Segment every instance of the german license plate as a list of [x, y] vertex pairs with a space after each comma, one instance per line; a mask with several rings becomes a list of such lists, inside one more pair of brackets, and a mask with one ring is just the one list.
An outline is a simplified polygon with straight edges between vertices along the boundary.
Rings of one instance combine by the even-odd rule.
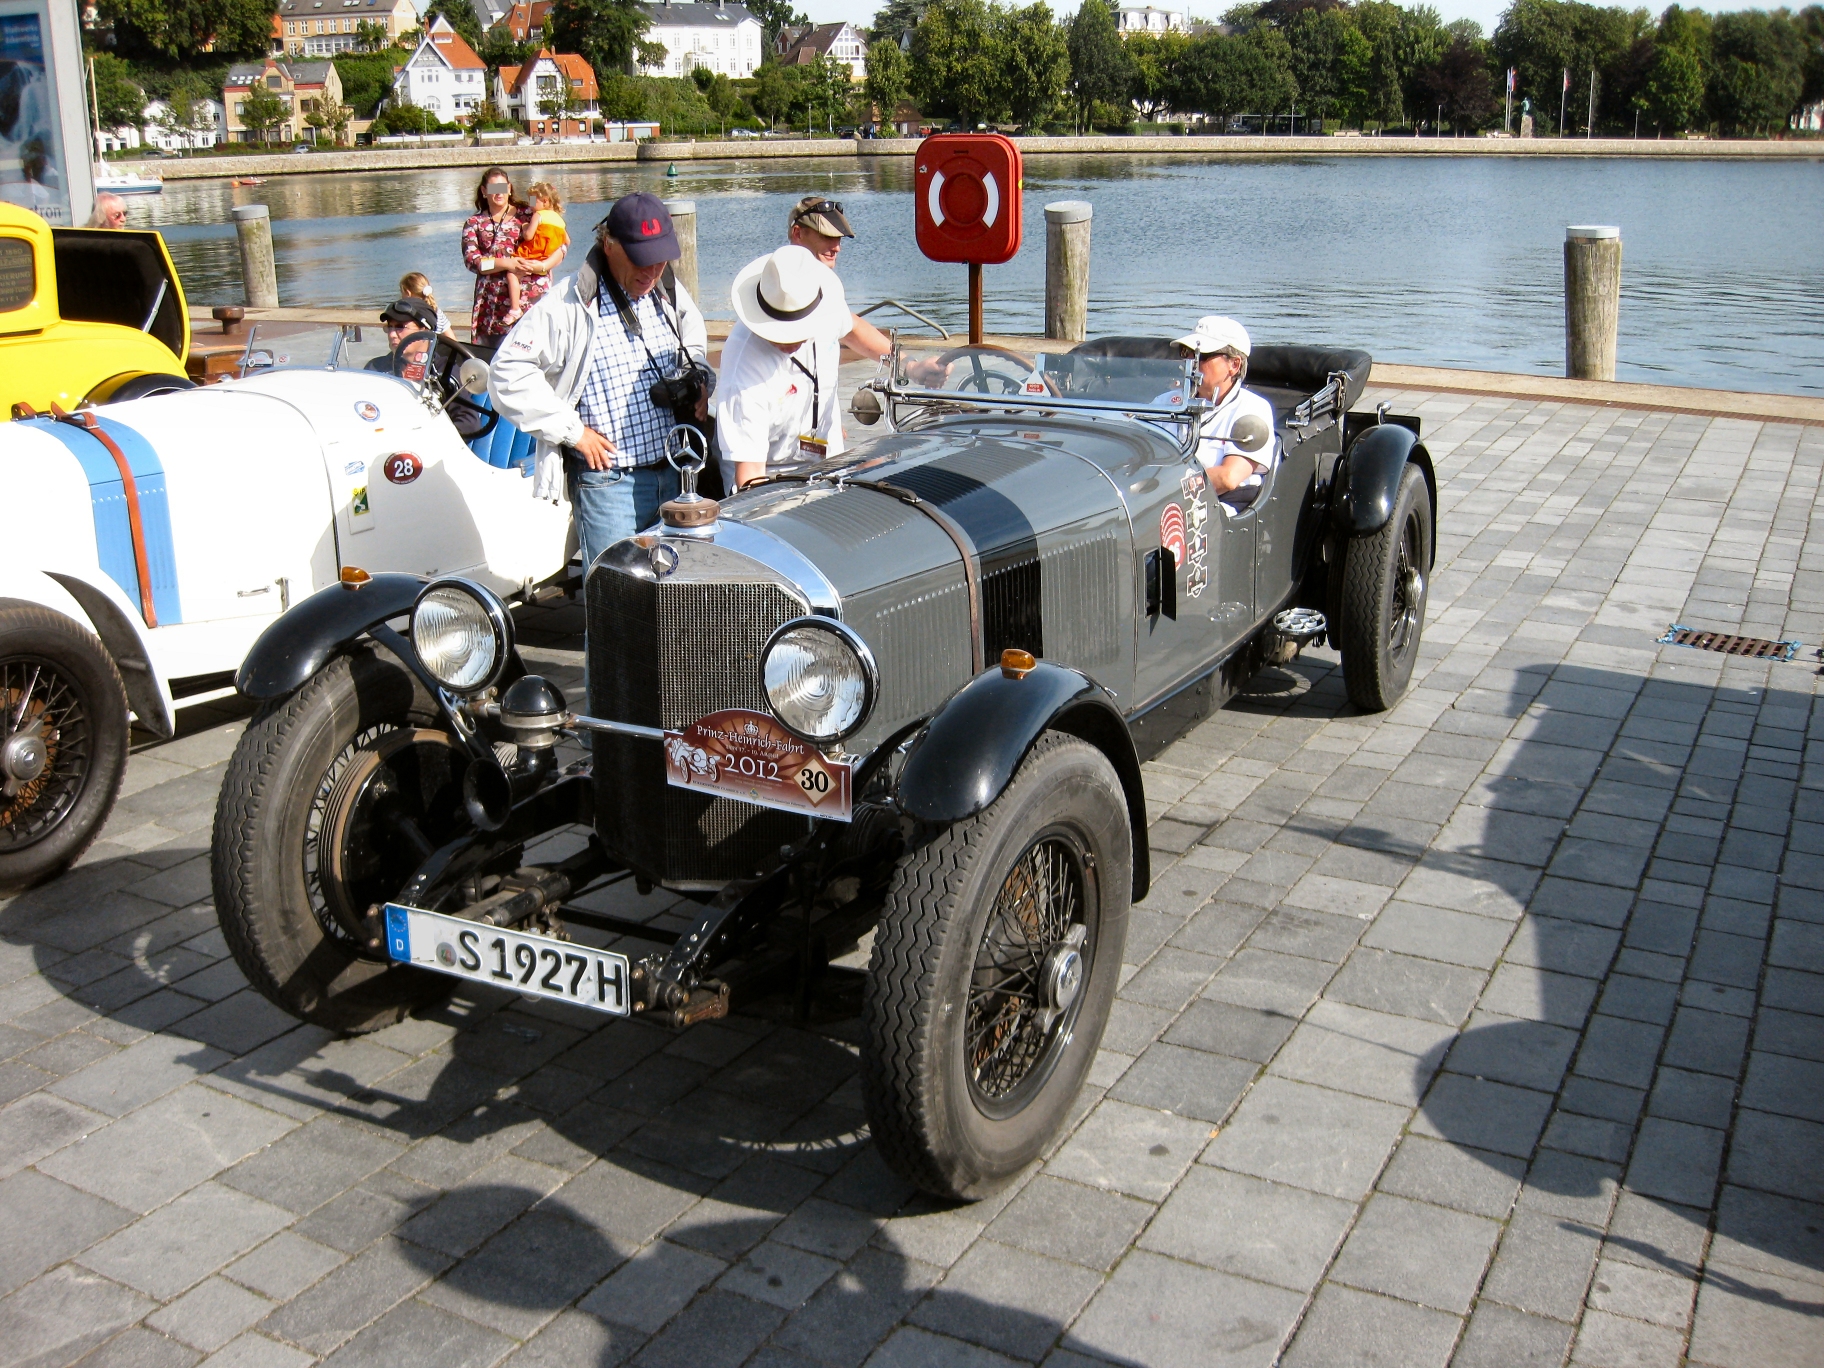
[[391, 903], [385, 905], [388, 955], [392, 960], [503, 988], [522, 994], [543, 997], [617, 1015], [629, 1014], [629, 963], [625, 956], [532, 933], [481, 925], [473, 921]]
[[664, 732], [667, 781], [671, 785], [769, 807], [847, 822], [853, 819], [850, 762], [832, 759], [784, 729], [771, 715], [745, 709], [728, 709], [703, 717], [688, 727]]

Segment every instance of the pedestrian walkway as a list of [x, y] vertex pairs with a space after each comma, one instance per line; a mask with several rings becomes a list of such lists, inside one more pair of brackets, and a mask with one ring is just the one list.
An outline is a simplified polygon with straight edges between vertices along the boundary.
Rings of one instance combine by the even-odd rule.
[[[1119, 1001], [1076, 1120], [1059, 1148], [999, 1198], [964, 1207], [917, 1198], [880, 1163], [865, 1135], [852, 1022], [747, 1015], [673, 1034], [501, 996], [459, 995], [446, 1010], [353, 1040], [297, 1025], [248, 990], [213, 924], [206, 849], [216, 787], [242, 721], [233, 704], [192, 711], [183, 739], [135, 751], [123, 802], [81, 868], [0, 908], [0, 1365], [609, 1365], [790, 1368], [1325, 1364], [1765, 1368], [1824, 1363], [1824, 761], [1816, 647], [1824, 638], [1824, 527], [1814, 533], [1824, 429], [1500, 398], [1371, 392], [1421, 416], [1442, 483], [1422, 670], [1405, 702], [1383, 717], [1355, 715], [1327, 650], [1275, 672], [1146, 767], [1157, 879], [1132, 919]], [[1793, 663], [1749, 661], [1654, 643], [1670, 623], [1807, 642]], [[579, 663], [572, 608], [523, 618], [531, 660], [573, 687]], [[665, 918], [670, 900], [624, 892], [618, 910]]]

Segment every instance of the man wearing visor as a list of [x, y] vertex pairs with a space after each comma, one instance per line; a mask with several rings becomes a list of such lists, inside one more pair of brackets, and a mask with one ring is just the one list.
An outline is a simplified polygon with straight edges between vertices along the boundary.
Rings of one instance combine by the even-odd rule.
[[611, 544], [657, 521], [659, 505], [679, 492], [679, 477], [666, 461], [666, 440], [677, 418], [672, 402], [679, 387], [695, 386], [688, 410], [704, 416], [714, 375], [707, 367], [707, 333], [701, 312], [670, 267], [681, 254], [670, 216], [658, 197], [640, 191], [621, 198], [596, 228], [596, 241], [579, 272], [562, 280], [526, 312], [493, 358], [489, 390], [496, 410], [538, 440], [534, 495], [555, 500], [567, 488], [586, 568]]
[[790, 244], [749, 264], [735, 278], [731, 299], [737, 320], [724, 348], [717, 411], [717, 437], [725, 488], [732, 493], [748, 480], [837, 455], [845, 448], [838, 416], [840, 339], [851, 317], [839, 279], [806, 248]]
[[1264, 422], [1269, 433], [1274, 431], [1275, 414], [1267, 399], [1243, 387], [1252, 343], [1246, 329], [1231, 317], [1207, 316], [1199, 319], [1192, 333], [1174, 340], [1175, 344], [1197, 359], [1200, 378], [1195, 397], [1211, 401], [1213, 408], [1202, 420], [1196, 457], [1204, 469], [1212, 491], [1230, 513], [1250, 506], [1263, 486], [1264, 478], [1276, 458], [1277, 439], [1258, 451], [1246, 454], [1228, 438], [1239, 418], [1252, 414]]

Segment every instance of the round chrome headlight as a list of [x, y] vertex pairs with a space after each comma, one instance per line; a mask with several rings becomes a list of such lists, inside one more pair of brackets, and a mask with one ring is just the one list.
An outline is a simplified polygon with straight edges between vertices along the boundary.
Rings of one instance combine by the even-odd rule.
[[761, 655], [763, 685], [773, 714], [792, 734], [819, 746], [834, 744], [851, 735], [864, 724], [872, 710], [878, 690], [878, 671], [870, 649], [852, 629], [832, 619], [812, 616], [787, 621], [773, 633]]
[[436, 681], [449, 691], [466, 694], [481, 691], [497, 681], [512, 648], [511, 622], [502, 600], [484, 587], [466, 579], [446, 579], [433, 582], [420, 595], [412, 613], [411, 634], [420, 661]]

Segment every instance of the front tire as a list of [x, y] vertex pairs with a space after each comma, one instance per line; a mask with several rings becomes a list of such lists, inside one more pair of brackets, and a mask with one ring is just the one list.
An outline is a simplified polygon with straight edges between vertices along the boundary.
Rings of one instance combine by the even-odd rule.
[[90, 403], [120, 403], [142, 398], [184, 391], [198, 387], [185, 375], [151, 373], [132, 376], [116, 384], [99, 386], [88, 396]]
[[1362, 711], [1381, 712], [1394, 706], [1409, 687], [1419, 649], [1428, 594], [1432, 537], [1432, 511], [1424, 473], [1410, 462], [1403, 469], [1392, 516], [1381, 530], [1368, 536], [1348, 539], [1344, 544], [1337, 639], [1348, 697]]
[[[863, 1084], [872, 1135], [888, 1163], [916, 1186], [938, 1197], [973, 1200], [995, 1191], [1046, 1150], [1064, 1127], [1100, 1041], [1116, 988], [1132, 887], [1131, 828], [1121, 783], [1108, 759], [1082, 740], [1049, 731], [1035, 745], [1006, 791], [982, 813], [951, 826], [903, 857], [895, 872], [875, 940], [864, 1003]], [[1077, 957], [1075, 989], [1066, 984], [1072, 950]]]
[[255, 989], [299, 1019], [348, 1034], [377, 1029], [448, 996], [453, 980], [391, 962], [362, 925], [367, 909], [393, 897], [427, 854], [467, 828], [460, 797], [463, 752], [437, 724], [437, 709], [407, 670], [369, 648], [336, 658], [291, 695], [266, 704], [252, 719], [228, 766], [216, 814], [212, 847], [212, 880], [218, 917], [230, 950]]
[[128, 705], [121, 677], [101, 640], [65, 616], [22, 600], [0, 600], [0, 890], [33, 885], [65, 868], [89, 846], [115, 802], [123, 778], [128, 750]]

